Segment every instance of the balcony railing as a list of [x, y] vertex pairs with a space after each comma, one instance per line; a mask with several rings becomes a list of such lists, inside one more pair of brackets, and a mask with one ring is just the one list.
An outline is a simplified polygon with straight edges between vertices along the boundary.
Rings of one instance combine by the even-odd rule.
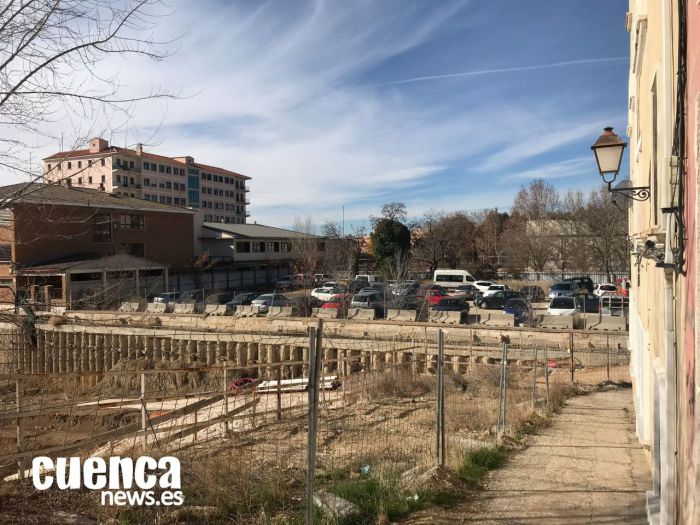
[[246, 199], [245, 202], [246, 205], [250, 205], [251, 203], [250, 199]]
[[142, 168], [136, 166], [132, 168], [127, 165], [112, 163], [112, 169], [114, 170], [130, 172], [140, 172]]
[[246, 211], [245, 214], [246, 217], [250, 217], [251, 215], [252, 214], [248, 211]]
[[243, 189], [245, 193], [246, 192], [250, 192], [250, 189], [248, 185], [244, 185]]

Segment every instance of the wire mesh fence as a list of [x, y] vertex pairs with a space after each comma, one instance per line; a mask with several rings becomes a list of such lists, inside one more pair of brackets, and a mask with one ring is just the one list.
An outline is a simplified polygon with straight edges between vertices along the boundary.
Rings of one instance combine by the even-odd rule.
[[[96, 520], [135, 523], [265, 523], [344, 522], [338, 501], [349, 503], [356, 523], [374, 522], [382, 514], [394, 519], [435, 500], [436, 488], [414, 481], [436, 464], [460, 477], [466, 454], [526, 431], [543, 413], [558, 406], [574, 384], [596, 385], [606, 381], [628, 382], [629, 352], [616, 347], [576, 349], [504, 337], [499, 344], [481, 342], [469, 330], [444, 330], [418, 337], [387, 339], [367, 333], [355, 338], [340, 336], [320, 323], [305, 333], [218, 333], [198, 331], [42, 324], [32, 331], [24, 324], [5, 324], [0, 333], [0, 519], [18, 518], [38, 523], [61, 508]], [[33, 460], [38, 457], [136, 458], [174, 456], [180, 461], [183, 505], [110, 504], [103, 492], [84, 487], [61, 491], [57, 480], [70, 477], [55, 464], [39, 476], [54, 475], [57, 483], [47, 491], [35, 490]]]

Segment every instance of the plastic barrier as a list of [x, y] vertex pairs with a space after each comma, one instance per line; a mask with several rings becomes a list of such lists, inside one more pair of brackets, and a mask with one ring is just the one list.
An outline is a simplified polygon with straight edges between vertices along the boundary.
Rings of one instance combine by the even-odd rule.
[[166, 313], [168, 309], [168, 305], [165, 303], [148, 303], [145, 312], [150, 313], [157, 313], [159, 314]]
[[480, 313], [480, 324], [486, 326], [514, 327], [515, 325], [514, 314], [506, 314], [499, 312], [492, 312], [481, 310]]
[[387, 320], [405, 322], [415, 322], [416, 320], [417, 314], [416, 310], [389, 309], [387, 311], [386, 318]]
[[583, 314], [582, 324], [581, 328], [589, 330], [612, 331], [627, 331], [627, 319], [622, 316], [613, 316], [605, 315], [601, 316], [593, 313], [594, 314]]
[[122, 312], [138, 312], [140, 308], [140, 303], [136, 302], [123, 302], [120, 306], [119, 311]]
[[178, 314], [193, 314], [195, 311], [195, 304], [191, 303], [179, 303], [174, 306], [173, 313]]
[[347, 318], [357, 320], [374, 320], [375, 314], [374, 309], [364, 308], [352, 308], [348, 310]]
[[334, 319], [338, 318], [339, 312], [338, 308], [313, 308], [312, 317], [318, 318], [329, 319]]
[[282, 307], [278, 306], [270, 306], [268, 310], [267, 317], [296, 317], [296, 311], [295, 307], [291, 306]]
[[227, 314], [228, 309], [226, 305], [213, 304], [209, 304], [205, 306], [205, 313], [208, 315], [221, 316]]
[[542, 328], [559, 329], [574, 329], [574, 315], [564, 315], [560, 316], [554, 315], [544, 315], [542, 321], [540, 325]]

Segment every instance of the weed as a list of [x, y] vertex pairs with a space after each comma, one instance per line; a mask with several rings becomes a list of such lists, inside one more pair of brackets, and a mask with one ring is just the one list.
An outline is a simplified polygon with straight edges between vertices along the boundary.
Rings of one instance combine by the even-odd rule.
[[496, 469], [503, 465], [506, 459], [506, 452], [504, 448], [500, 446], [487, 446], [471, 451], [466, 454], [459, 470], [459, 476], [469, 486], [475, 488], [481, 488], [483, 479], [488, 471]]

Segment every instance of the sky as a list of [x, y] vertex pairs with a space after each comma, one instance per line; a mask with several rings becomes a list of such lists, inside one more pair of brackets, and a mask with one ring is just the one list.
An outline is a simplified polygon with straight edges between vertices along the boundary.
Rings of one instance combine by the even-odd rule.
[[[124, 92], [136, 94], [164, 87], [180, 95], [178, 99], [149, 101], [135, 105], [128, 126], [113, 126], [106, 139], [122, 147], [144, 142], [147, 150], [171, 156], [190, 155], [200, 162], [219, 166], [250, 176], [251, 221], [283, 227], [292, 225], [296, 217], [311, 217], [315, 224], [345, 218], [346, 232], [352, 225], [363, 224], [387, 201], [405, 201], [410, 217], [418, 218], [428, 210], [475, 211], [486, 208], [509, 209], [515, 192], [534, 178], [543, 177], [563, 192], [571, 188], [588, 191], [600, 183], [590, 146], [608, 124], [623, 136], [626, 126], [629, 42], [624, 26], [626, 7], [625, 0], [352, 0], [267, 1], [183, 0], [170, 3], [172, 13], [160, 19], [154, 33], [159, 40], [175, 39], [172, 56], [160, 62], [112, 57], [98, 66], [104, 75], [116, 75]], [[37, 137], [33, 159], [58, 151], [59, 145]]]

